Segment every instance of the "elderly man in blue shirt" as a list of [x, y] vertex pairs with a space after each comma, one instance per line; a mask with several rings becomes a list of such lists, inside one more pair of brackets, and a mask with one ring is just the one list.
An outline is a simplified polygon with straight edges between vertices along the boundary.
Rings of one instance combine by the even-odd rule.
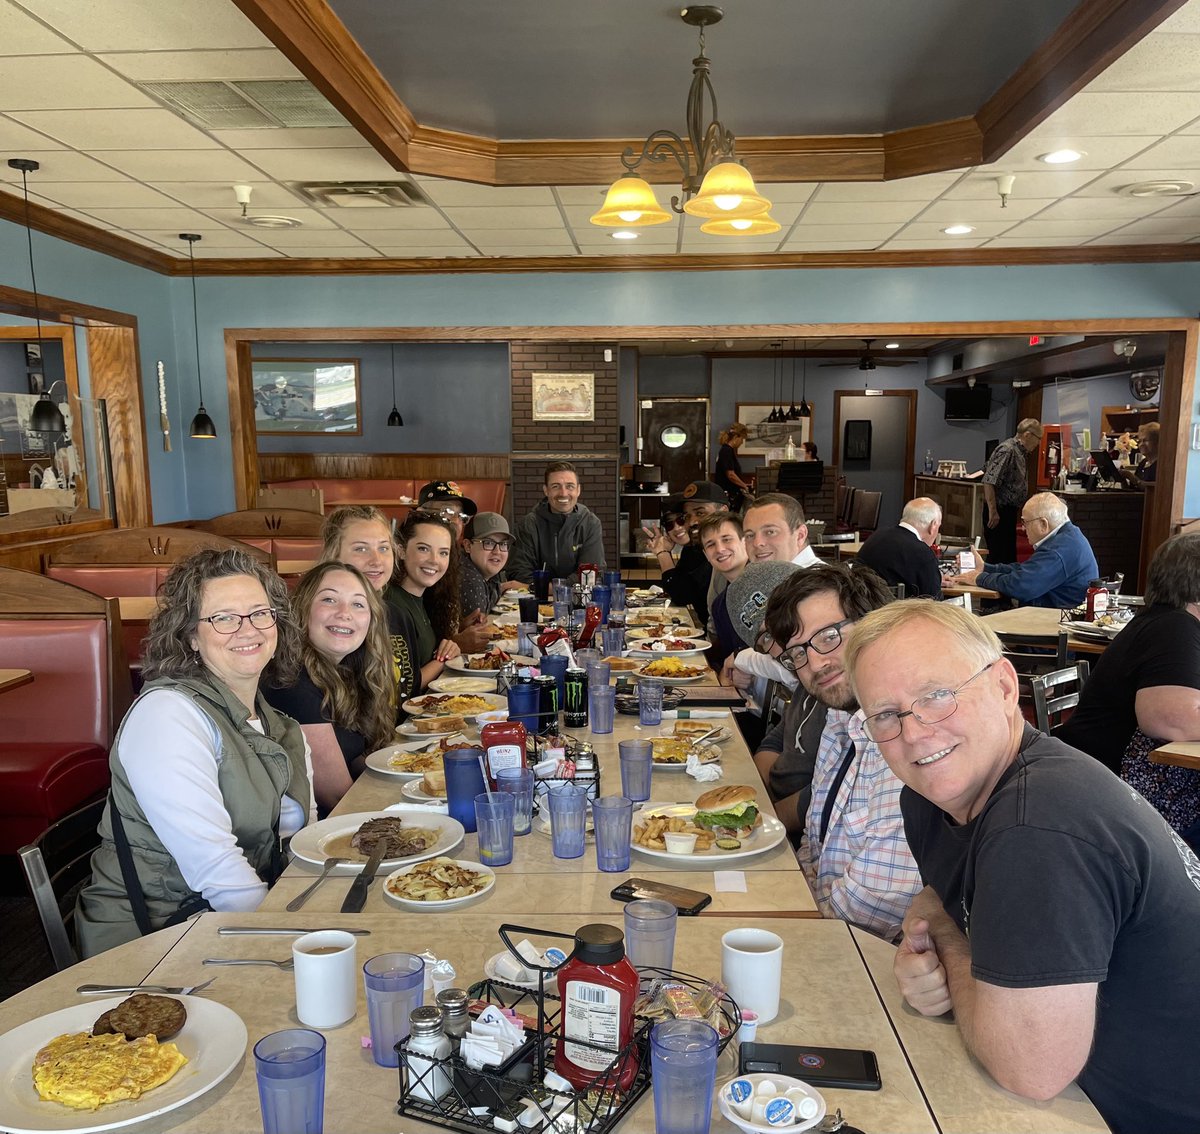
[[1069, 519], [1066, 505], [1056, 494], [1045, 492], [1031, 497], [1023, 506], [1020, 519], [1035, 553], [1024, 563], [980, 564], [977, 557], [975, 568], [958, 576], [955, 581], [993, 589], [1025, 605], [1058, 608], [1073, 608], [1084, 601], [1089, 582], [1100, 576], [1095, 556], [1085, 536]]

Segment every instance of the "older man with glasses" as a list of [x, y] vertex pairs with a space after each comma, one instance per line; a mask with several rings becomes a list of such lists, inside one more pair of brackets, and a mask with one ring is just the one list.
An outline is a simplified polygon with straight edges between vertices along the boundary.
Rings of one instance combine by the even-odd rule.
[[904, 837], [899, 801], [902, 784], [888, 768], [875, 743], [851, 740], [848, 723], [858, 706], [847, 677], [843, 654], [859, 619], [892, 600], [891, 592], [871, 570], [824, 564], [796, 572], [775, 589], [766, 607], [765, 632], [758, 645], [797, 677], [808, 697], [794, 696], [781, 723], [761, 745], [754, 759], [769, 787], [787, 776], [799, 787], [775, 803], [777, 813], [789, 829], [801, 835], [797, 855], [823, 916], [844, 919], [889, 940], [897, 938], [906, 909], [923, 884]]
[[1019, 422], [1015, 435], [997, 445], [986, 465], [982, 479], [985, 533], [991, 564], [1015, 562], [1017, 557], [1016, 523], [1019, 510], [1028, 497], [1028, 455], [1038, 447], [1043, 434], [1042, 426], [1036, 419], [1026, 418]]
[[1193, 1050], [1200, 1000], [1195, 954], [1200, 935], [1200, 861], [1145, 801], [1093, 758], [1031, 728], [1021, 716], [1017, 675], [986, 624], [959, 608], [916, 599], [877, 610], [859, 621], [844, 660], [862, 708], [853, 730], [858, 739], [875, 743], [900, 781], [905, 833], [927, 886], [913, 899], [893, 966], [907, 1003], [922, 1015], [939, 1016], [951, 1010], [964, 1043], [1002, 1087], [1030, 1098], [1048, 1101], [1076, 1079], [1114, 1133], [1200, 1130], [1200, 1081], [1180, 1067], [1179, 1052]]

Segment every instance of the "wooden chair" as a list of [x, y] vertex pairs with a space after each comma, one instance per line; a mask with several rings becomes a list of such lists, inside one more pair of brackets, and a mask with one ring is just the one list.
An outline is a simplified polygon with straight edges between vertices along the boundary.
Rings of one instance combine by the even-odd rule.
[[61, 971], [79, 962], [73, 934], [76, 897], [91, 878], [91, 856], [100, 843], [98, 828], [108, 798], [106, 792], [52, 824], [33, 841], [18, 851], [20, 862], [45, 934], [56, 969]]
[[866, 535], [872, 532], [878, 527], [882, 493], [868, 490], [855, 490], [850, 527]]
[[324, 493], [318, 488], [304, 489], [296, 488], [282, 489], [269, 486], [259, 486], [256, 498], [256, 510], [268, 509], [272, 510], [285, 509], [311, 512], [323, 517], [324, 513]]
[[[1067, 719], [1070, 711], [1076, 708], [1090, 672], [1090, 663], [1084, 659], [1069, 667], [1033, 676], [1030, 680], [1037, 728], [1042, 732], [1051, 735], [1053, 730]], [[1065, 688], [1065, 692], [1056, 692], [1051, 696], [1052, 691]]]

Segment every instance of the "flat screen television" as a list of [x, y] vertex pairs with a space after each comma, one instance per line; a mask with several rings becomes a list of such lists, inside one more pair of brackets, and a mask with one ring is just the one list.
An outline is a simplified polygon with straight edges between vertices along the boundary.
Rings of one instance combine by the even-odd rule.
[[949, 420], [988, 420], [990, 416], [991, 402], [991, 387], [982, 383], [973, 388], [965, 387], [950, 387], [945, 390], [945, 408], [944, 419]]

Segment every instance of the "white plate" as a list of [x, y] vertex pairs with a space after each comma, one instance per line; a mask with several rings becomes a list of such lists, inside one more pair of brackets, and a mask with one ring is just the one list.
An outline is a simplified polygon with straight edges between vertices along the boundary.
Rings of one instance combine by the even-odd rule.
[[[701, 756], [702, 764], [709, 764], [719, 762], [722, 755], [722, 750], [716, 742], [722, 739], [728, 738], [728, 731], [717, 734], [708, 741], [704, 741], [695, 747]], [[667, 772], [686, 771], [687, 762], [676, 762], [656, 761], [652, 759], [652, 767], [656, 770]]]
[[649, 629], [634, 628], [629, 630], [626, 635], [627, 639], [633, 641], [652, 640], [666, 636], [690, 639], [698, 639], [704, 637], [704, 632], [701, 628], [679, 626], [672, 627], [669, 634], [652, 633]]
[[693, 684], [703, 681], [708, 675], [706, 666], [706, 672], [691, 676], [669, 676], [650, 674], [646, 674], [641, 671], [644, 667], [630, 672], [635, 680], [645, 678], [663, 681], [666, 685], [682, 685]]
[[[394, 755], [421, 750], [440, 740], [438, 736], [431, 736], [420, 741], [395, 744], [376, 751], [366, 757], [366, 766], [376, 772], [404, 780], [421, 779], [425, 773], [420, 771], [406, 771], [393, 767], [389, 761]], [[467, 741], [467, 737], [461, 733], [454, 733], [450, 739]]]
[[[455, 727], [439, 729], [434, 731], [417, 730], [412, 720], [407, 720], [396, 726], [395, 731], [399, 736], [423, 738], [429, 740], [439, 740], [447, 736], [461, 732], [459, 728]], [[454, 714], [462, 720], [467, 719], [460, 714]], [[436, 720], [436, 718], [421, 718], [425, 720]]]
[[720, 1085], [717, 1096], [718, 1107], [722, 1116], [741, 1129], [752, 1134], [777, 1134], [781, 1130], [800, 1132], [814, 1128], [820, 1124], [826, 1113], [826, 1103], [822, 1095], [807, 1083], [792, 1077], [772, 1073], [739, 1075], [735, 1078], [747, 1080], [756, 1087], [761, 1080], [770, 1079], [780, 1090], [780, 1095], [790, 1088], [798, 1088], [817, 1102], [819, 1109], [815, 1117], [782, 1127], [753, 1123], [743, 1118], [732, 1109], [729, 1102], [729, 1086], [734, 1080], [730, 1080]]
[[[704, 653], [711, 646], [710, 642], [704, 639], [687, 639], [690, 646], [686, 649], [663, 649], [659, 650], [646, 648], [650, 643], [640, 643], [625, 651], [626, 656], [651, 660], [663, 657], [674, 657], [682, 659], [694, 658]], [[654, 644], [661, 644], [662, 640], [656, 639]]]
[[[479, 677], [489, 675], [494, 679], [499, 670], [474, 670], [467, 668], [468, 659], [481, 657], [483, 652], [475, 654], [460, 655], [450, 659], [446, 662], [446, 669], [469, 676]], [[529, 657], [512, 654], [512, 659], [520, 665], [527, 666], [536, 665], [535, 659]]]
[[[741, 840], [742, 848], [736, 851], [724, 851], [714, 846], [708, 851], [697, 851], [689, 855], [674, 854], [667, 851], [645, 848], [634, 843], [631, 848], [636, 853], [667, 861], [682, 868], [714, 869], [715, 864], [743, 860], [762, 854], [778, 845], [786, 838], [786, 831], [783, 825], [776, 817], [762, 814], [762, 823], [746, 838]], [[659, 805], [644, 809], [639, 816], [635, 816], [634, 825], [646, 818], [657, 816], [669, 816], [691, 819], [698, 809], [692, 804]]]
[[658, 607], [629, 610], [626, 617], [626, 625], [630, 627], [667, 624], [690, 628], [693, 624], [689, 615]]
[[442, 911], [465, 905], [473, 902], [489, 893], [495, 884], [495, 873], [489, 868], [479, 863], [466, 860], [454, 860], [459, 867], [485, 876], [486, 884], [482, 889], [472, 894], [442, 901], [422, 901], [400, 897], [389, 890], [388, 886], [395, 879], [409, 873], [413, 866], [392, 872], [384, 881], [382, 892], [385, 900], [403, 909], [422, 911]]
[[438, 693], [455, 694], [488, 693], [494, 692], [495, 686], [495, 676], [470, 677], [462, 676], [443, 676], [430, 681], [428, 688]]
[[189, 1061], [174, 1077], [135, 1100], [110, 1104], [94, 1111], [82, 1111], [39, 1099], [30, 1072], [38, 1050], [59, 1035], [90, 1030], [99, 1015], [123, 1002], [125, 997], [92, 1000], [34, 1019], [0, 1036], [0, 1127], [15, 1134], [51, 1131], [70, 1131], [76, 1134], [108, 1130], [143, 1121], [182, 1106], [218, 1085], [239, 1065], [247, 1051], [247, 1030], [241, 1018], [225, 1005], [201, 997], [179, 996], [187, 1011], [187, 1020], [181, 1032], [171, 1040]]
[[1125, 624], [1110, 626], [1098, 625], [1094, 623], [1085, 621], [1070, 621], [1062, 624], [1077, 636], [1111, 640], [1123, 629]]
[[[413, 855], [384, 859], [379, 868], [389, 870], [448, 853], [462, 843], [465, 832], [463, 826], [451, 817], [426, 808], [394, 807], [388, 811], [343, 814], [323, 820], [302, 829], [291, 840], [291, 849], [297, 858], [320, 867], [331, 854], [326, 848], [337, 838], [353, 833], [369, 819], [402, 816], [408, 826], [436, 830], [439, 836], [432, 847]], [[343, 863], [334, 868], [333, 873], [342, 876], [359, 874], [365, 864], [365, 856], [362, 862]]]
[[[506, 950], [490, 956], [484, 965], [484, 972], [486, 977], [491, 980], [498, 981], [528, 990], [537, 991], [538, 983], [536, 979], [531, 982], [525, 982], [512, 980], [499, 976], [496, 970], [496, 965], [501, 957], [510, 956]], [[557, 975], [547, 975], [544, 991], [557, 996]]]
[[[485, 707], [472, 712], [458, 713], [453, 714], [468, 720], [474, 719], [479, 713], [503, 708], [507, 710], [507, 699], [494, 693], [475, 693], [467, 695], [479, 698], [485, 702]], [[422, 708], [421, 702], [428, 696], [454, 696], [458, 694], [426, 694], [403, 703], [402, 707], [405, 712], [425, 717], [431, 716], [444, 715], [446, 711], [436, 706], [429, 709]]]
[[424, 790], [421, 779], [413, 779], [403, 785], [401, 789], [401, 795], [415, 803], [423, 804], [436, 803], [445, 803], [447, 799], [446, 795], [438, 796], [429, 794]]

